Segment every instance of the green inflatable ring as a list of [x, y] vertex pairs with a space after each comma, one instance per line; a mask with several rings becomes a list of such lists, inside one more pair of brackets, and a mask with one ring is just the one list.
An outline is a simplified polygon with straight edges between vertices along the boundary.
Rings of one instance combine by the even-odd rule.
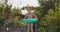
[[33, 23], [38, 21], [34, 18], [30, 18], [28, 19], [24, 19], [23, 22], [26, 23]]

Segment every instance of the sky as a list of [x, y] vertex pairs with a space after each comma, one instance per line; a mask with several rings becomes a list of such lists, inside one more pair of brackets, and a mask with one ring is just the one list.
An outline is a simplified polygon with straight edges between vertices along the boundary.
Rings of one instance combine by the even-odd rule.
[[8, 4], [13, 6], [12, 7], [12, 8], [16, 7], [17, 8], [21, 8], [28, 5], [36, 7], [40, 5], [39, 4], [37, 0], [8, 0]]

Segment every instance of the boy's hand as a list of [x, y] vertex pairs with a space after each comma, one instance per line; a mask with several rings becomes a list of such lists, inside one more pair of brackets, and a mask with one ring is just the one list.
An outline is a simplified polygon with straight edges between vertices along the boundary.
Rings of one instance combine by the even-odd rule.
[[38, 20], [38, 18], [35, 19]]

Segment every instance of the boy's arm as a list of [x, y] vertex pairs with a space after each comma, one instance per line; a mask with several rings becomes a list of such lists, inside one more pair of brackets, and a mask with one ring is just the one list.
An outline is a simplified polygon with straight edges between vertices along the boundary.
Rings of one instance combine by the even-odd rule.
[[34, 14], [33, 15], [38, 21], [38, 17]]
[[27, 16], [27, 13], [24, 18], [25, 20]]

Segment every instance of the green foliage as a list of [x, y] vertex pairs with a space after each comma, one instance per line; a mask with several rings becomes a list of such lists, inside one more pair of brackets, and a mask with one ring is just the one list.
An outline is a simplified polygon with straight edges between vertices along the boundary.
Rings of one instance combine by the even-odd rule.
[[4, 23], [4, 19], [0, 19], [0, 25], [1, 27]]
[[[47, 27], [44, 27], [45, 29], [48, 29], [46, 31], [50, 29], [50, 32], [52, 32], [58, 29], [57, 28], [58, 26], [57, 26], [57, 20], [60, 23], [60, 11], [54, 12], [51, 8], [48, 12], [48, 14], [46, 14], [43, 18], [41, 18], [40, 22], [39, 21], [40, 25], [42, 25], [42, 26], [47, 26]], [[49, 28], [46, 28], [49, 27]], [[59, 25], [59, 24], [58, 25]]]

